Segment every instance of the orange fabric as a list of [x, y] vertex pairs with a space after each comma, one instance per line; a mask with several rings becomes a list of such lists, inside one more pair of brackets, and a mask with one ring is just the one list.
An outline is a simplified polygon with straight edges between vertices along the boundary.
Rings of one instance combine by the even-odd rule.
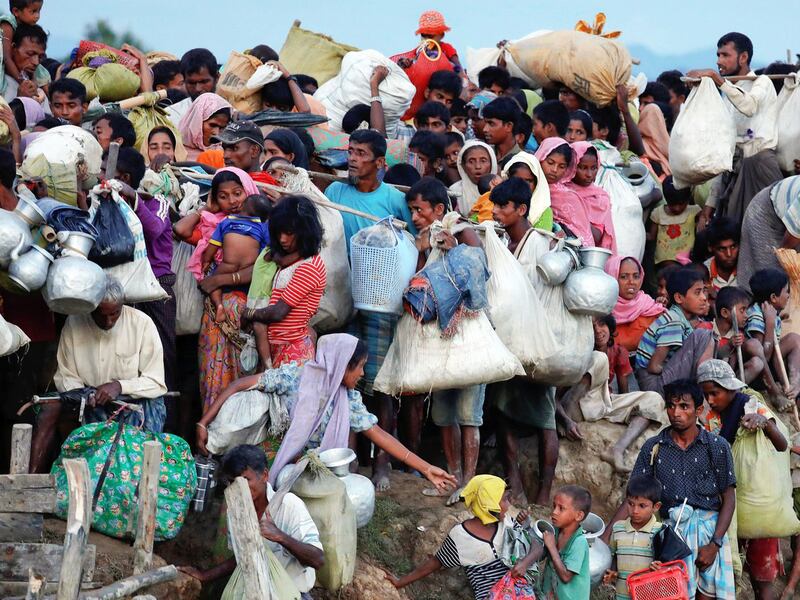
[[490, 192], [487, 192], [479, 197], [473, 206], [469, 216], [471, 220], [476, 216], [479, 223], [486, 221], [492, 220], [493, 203], [490, 199]]
[[[317, 100], [312, 96], [308, 94], [304, 94], [305, 97], [310, 109], [310, 113], [316, 115], [327, 117], [327, 113], [325, 107], [321, 102]], [[296, 107], [297, 106], [293, 107], [291, 112], [297, 113], [298, 112]], [[319, 126], [327, 126], [327, 124], [323, 124]]]
[[418, 28], [414, 35], [426, 34], [431, 35], [445, 34], [444, 33], [452, 29], [446, 25], [444, 17], [440, 12], [433, 10], [424, 12], [420, 17]]
[[224, 156], [223, 150], [219, 149], [210, 149], [202, 152], [197, 156], [196, 161], [200, 163], [217, 169], [225, 167]]
[[641, 108], [638, 126], [641, 134], [647, 157], [659, 163], [665, 176], [671, 175], [669, 164], [669, 144], [670, 138], [662, 111], [654, 102]]
[[644, 333], [653, 321], [657, 319], [659, 315], [653, 316], [641, 316], [632, 322], [625, 324], [621, 324], [617, 326], [617, 336], [614, 342], [625, 348], [630, 352], [635, 352], [638, 348], [639, 343]]

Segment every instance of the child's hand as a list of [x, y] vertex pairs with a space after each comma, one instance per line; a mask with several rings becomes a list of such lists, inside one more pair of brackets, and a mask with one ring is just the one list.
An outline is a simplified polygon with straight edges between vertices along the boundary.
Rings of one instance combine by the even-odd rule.
[[740, 330], [740, 332], [731, 337], [731, 345], [735, 348], [741, 347], [744, 343], [744, 335]]
[[652, 561], [650, 565], [650, 569], [653, 570], [657, 570], [661, 568], [663, 564], [661, 561]]
[[522, 560], [518, 560], [513, 566], [510, 571], [511, 576], [515, 578], [524, 578], [527, 570]]
[[766, 426], [767, 420], [765, 416], [755, 413], [751, 413], [743, 416], [741, 420], [741, 426], [750, 431], [762, 429]]
[[526, 510], [520, 510], [516, 518], [516, 520], [519, 524], [523, 524], [526, 520], [530, 518], [530, 513]]
[[557, 551], [556, 545], [556, 541], [555, 537], [553, 533], [549, 531], [545, 531], [543, 535], [543, 542], [545, 547], [552, 552], [553, 551]]
[[399, 583], [400, 583], [399, 579], [387, 570], [384, 569], [384, 575], [387, 581], [388, 580], [395, 588], [399, 588]]
[[768, 301], [766, 301], [760, 304], [764, 317], [765, 323], [774, 325], [776, 321], [777, 316], [777, 312], [773, 305]]
[[610, 569], [607, 569], [603, 577], [602, 583], [606, 585], [614, 585], [618, 577], [618, 572]]
[[663, 296], [659, 296], [655, 299], [656, 303], [663, 305], [661, 306], [667, 306], [668, 302], [667, 303], [667, 298]]

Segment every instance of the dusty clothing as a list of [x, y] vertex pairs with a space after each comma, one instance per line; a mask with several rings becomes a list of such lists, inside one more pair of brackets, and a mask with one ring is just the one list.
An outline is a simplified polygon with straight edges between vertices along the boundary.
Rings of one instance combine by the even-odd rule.
[[517, 423], [544, 430], [556, 430], [555, 413], [555, 388], [540, 384], [536, 384], [524, 378], [517, 377], [510, 380], [492, 384], [487, 387], [487, 400], [491, 403], [509, 419]]
[[782, 246], [784, 237], [788, 230], [787, 224], [794, 226], [796, 221], [792, 216], [800, 205], [800, 202], [776, 202], [773, 198], [773, 191], [778, 185], [771, 185], [756, 193], [744, 214], [737, 270], [737, 278], [740, 287], [749, 291], [749, 281], [755, 271], [765, 268], [781, 268], [772, 248]]
[[664, 365], [661, 374], [656, 375], [648, 372], [646, 367], [637, 367], [635, 373], [641, 389], [656, 392], [662, 396], [664, 385], [680, 379], [694, 378], [699, 359], [712, 341], [713, 333], [707, 329], [698, 329], [685, 338], [682, 345], [668, 360]]
[[748, 540], [744, 543], [745, 557], [745, 564], [749, 573], [756, 581], [763, 582], [771, 582], [775, 580], [778, 575], [784, 575], [784, 563], [782, 554], [780, 548], [780, 538], [763, 538], [759, 539]]
[[[737, 137], [737, 147], [742, 149], [744, 158], [752, 157], [765, 150], [774, 150], [777, 145], [777, 94], [770, 79], [762, 75], [753, 80], [747, 80], [734, 83], [727, 81], [719, 88], [736, 123]], [[755, 73], [751, 70], [747, 75], [755, 77]]]

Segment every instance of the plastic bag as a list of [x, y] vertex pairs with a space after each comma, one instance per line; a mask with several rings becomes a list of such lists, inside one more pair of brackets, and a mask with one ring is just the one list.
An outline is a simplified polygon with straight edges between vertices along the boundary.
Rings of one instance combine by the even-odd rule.
[[[168, 296], [155, 277], [148, 261], [142, 225], [132, 208], [120, 198], [118, 192], [112, 188], [112, 197], [116, 195], [118, 207], [125, 218], [128, 228], [133, 237], [135, 243], [133, 261], [116, 266], [105, 268], [106, 274], [113, 276], [119, 280], [125, 291], [125, 303], [130, 304], [142, 302], [147, 302], [166, 299]], [[98, 198], [100, 192], [107, 189], [96, 186], [90, 193], [92, 203], [89, 215], [94, 216], [100, 202]]]
[[704, 76], [698, 86], [692, 90], [677, 118], [672, 130], [669, 146], [669, 163], [675, 187], [679, 189], [703, 183], [724, 172], [732, 169], [733, 158], [736, 142], [736, 130], [733, 117], [712, 80]]
[[176, 281], [172, 289], [176, 299], [176, 335], [190, 335], [199, 334], [203, 312], [203, 296], [197, 285], [196, 281], [190, 272], [186, 270], [186, 264], [193, 253], [194, 247], [183, 241], [173, 241], [173, 254], [171, 268], [176, 277]]
[[231, 103], [237, 110], [246, 114], [252, 114], [261, 110], [263, 105], [259, 88], [255, 90], [246, 88], [246, 84], [250, 78], [262, 64], [260, 60], [253, 56], [232, 51], [223, 68], [216, 92]]
[[[800, 533], [800, 523], [793, 509], [791, 472], [790, 471], [790, 451], [778, 452], [762, 430], [751, 432], [740, 427], [732, 448], [732, 452], [736, 476], [737, 534], [740, 539], [783, 538]], [[788, 431], [781, 421], [775, 418], [778, 428], [785, 438], [789, 439]], [[772, 414], [767, 414], [767, 418], [774, 418]]]
[[413, 50], [392, 56], [391, 60], [396, 63], [401, 59], [405, 58], [413, 61], [410, 67], [403, 69], [416, 90], [411, 105], [402, 117], [404, 120], [413, 118], [419, 108], [425, 101], [424, 93], [434, 72], [442, 70], [454, 71], [454, 67], [435, 40], [427, 40]]
[[92, 220], [98, 234], [89, 256], [90, 260], [103, 267], [111, 267], [132, 261], [135, 247], [135, 242], [133, 236], [128, 228], [126, 219], [114, 198], [109, 198], [100, 201]]
[[20, 327], [8, 322], [0, 314], [0, 357], [13, 354], [30, 343], [30, 339]]
[[379, 87], [385, 118], [387, 135], [392, 138], [401, 118], [410, 106], [416, 92], [414, 85], [399, 66], [375, 50], [349, 52], [342, 61], [340, 73], [319, 87], [313, 97], [324, 105], [328, 115], [330, 127], [335, 130], [341, 130], [342, 119], [348, 110], [358, 104], [370, 104], [371, 91], [369, 82], [375, 67], [381, 65], [389, 68], [389, 74]]
[[525, 374], [520, 361], [504, 346], [484, 312], [480, 312], [477, 316], [462, 318], [454, 335], [448, 338], [443, 338], [437, 322], [420, 324], [409, 314], [404, 314], [397, 324], [394, 339], [374, 383], [374, 389], [390, 395], [411, 394], [426, 394], [433, 391], [456, 389], [508, 380], [515, 376]]
[[316, 314], [311, 318], [310, 325], [320, 333], [324, 333], [336, 330], [344, 326], [350, 319], [353, 313], [353, 305], [350, 263], [348, 258], [343, 221], [341, 215], [337, 210], [317, 205], [317, 209], [323, 229], [323, 239], [320, 255], [325, 264], [327, 276], [327, 283]]
[[534, 586], [524, 578], [520, 577], [513, 577], [510, 572], [504, 575], [491, 589], [485, 600], [536, 600]]
[[349, 52], [358, 51], [358, 48], [340, 43], [325, 35], [301, 28], [300, 21], [295, 21], [288, 33], [285, 41], [279, 53], [281, 63], [292, 73], [303, 73], [315, 78], [321, 85], [339, 74], [343, 58]]
[[73, 431], [62, 446], [60, 454], [50, 473], [55, 476], [56, 490], [56, 516], [66, 519], [69, 499], [66, 474], [63, 465], [63, 459], [82, 458], [87, 461], [94, 490], [119, 426], [124, 427], [93, 515], [92, 529], [110, 536], [120, 538], [133, 538], [138, 516], [138, 488], [144, 453], [144, 442], [154, 440], [161, 443], [162, 451], [155, 522], [155, 541], [169, 540], [177, 536], [183, 524], [197, 485], [196, 467], [189, 445], [181, 438], [172, 434], [154, 433], [114, 422], [88, 424]]
[[777, 149], [777, 157], [780, 168], [785, 172], [794, 173], [794, 160], [800, 159], [800, 89], [800, 78], [796, 73], [784, 80], [784, 85], [777, 99], [778, 104], [777, 129], [778, 134]]
[[487, 282], [487, 292], [489, 303], [489, 312], [497, 334], [500, 339], [505, 345], [520, 361], [527, 374], [532, 375], [538, 363], [557, 351], [559, 346], [546, 320], [540, 317], [545, 314], [540, 301], [523, 267], [501, 242], [494, 229], [492, 221], [483, 226], [485, 230], [484, 248], [491, 277]]
[[506, 46], [515, 63], [525, 74], [524, 78], [538, 88], [557, 82], [562, 83], [583, 97], [599, 106], [604, 106], [616, 101], [616, 85], [628, 83], [631, 73], [632, 63], [630, 55], [623, 44], [603, 37], [570, 30], [535, 34], [511, 43]]

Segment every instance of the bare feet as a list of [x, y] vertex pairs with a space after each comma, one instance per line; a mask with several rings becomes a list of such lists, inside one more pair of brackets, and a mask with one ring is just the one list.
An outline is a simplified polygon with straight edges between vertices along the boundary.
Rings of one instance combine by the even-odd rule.
[[770, 400], [773, 405], [778, 412], [785, 412], [790, 411], [793, 403], [787, 396], [782, 393], [769, 393]]
[[450, 496], [446, 502], [446, 506], [450, 506], [454, 505], [458, 503], [462, 500], [461, 496], [462, 490], [463, 492], [463, 487], [458, 487]]
[[219, 304], [216, 306], [215, 321], [217, 323], [221, 323], [225, 321], [225, 310], [223, 304]]
[[780, 600], [792, 600], [794, 596], [795, 588], [794, 586], [791, 587], [787, 586], [783, 591], [780, 597]]
[[483, 442], [482, 445], [487, 448], [496, 448], [497, 446], [497, 442], [496, 435], [492, 434], [486, 438]]
[[563, 432], [564, 436], [568, 439], [572, 441], [578, 441], [584, 439], [582, 434], [577, 423], [573, 419], [568, 416], [564, 415]]
[[629, 473], [633, 470], [624, 463], [624, 453], [621, 449], [613, 448], [600, 454], [600, 458], [604, 461], [612, 465], [616, 472], [623, 474]]

